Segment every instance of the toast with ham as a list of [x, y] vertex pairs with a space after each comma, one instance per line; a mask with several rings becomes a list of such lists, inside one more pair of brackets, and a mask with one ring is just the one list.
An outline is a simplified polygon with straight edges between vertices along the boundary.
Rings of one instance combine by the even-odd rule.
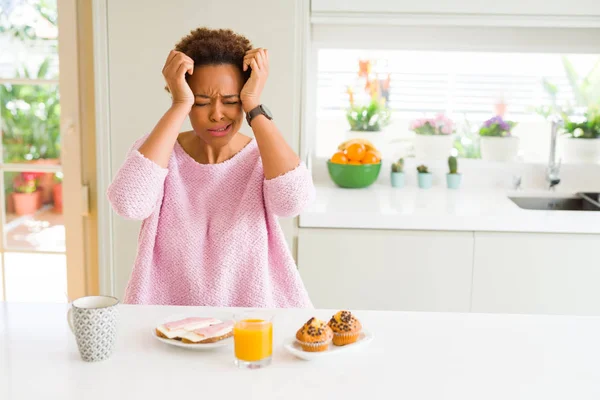
[[220, 320], [213, 318], [205, 318], [192, 317], [169, 322], [156, 327], [156, 332], [157, 336], [168, 339], [173, 339], [180, 340], [188, 333], [192, 331], [220, 323]]
[[214, 343], [232, 336], [234, 321], [226, 321], [224, 322], [214, 318], [202, 318], [192, 317], [166, 323], [156, 327], [156, 335], [162, 338], [182, 341], [183, 343], [192, 344], [199, 344]]
[[191, 331], [182, 338], [182, 342], [190, 344], [209, 343], [217, 342], [233, 335], [233, 321], [226, 321], [217, 324]]

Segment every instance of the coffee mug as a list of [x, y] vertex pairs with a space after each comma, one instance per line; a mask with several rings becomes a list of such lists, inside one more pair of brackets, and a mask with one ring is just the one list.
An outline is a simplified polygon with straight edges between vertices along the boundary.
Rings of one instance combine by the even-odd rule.
[[83, 360], [92, 362], [105, 360], [109, 358], [113, 351], [116, 339], [118, 306], [119, 301], [117, 298], [106, 296], [88, 296], [77, 299], [72, 302], [72, 307], [68, 312], [67, 317], [69, 325], [76, 339], [80, 354]]

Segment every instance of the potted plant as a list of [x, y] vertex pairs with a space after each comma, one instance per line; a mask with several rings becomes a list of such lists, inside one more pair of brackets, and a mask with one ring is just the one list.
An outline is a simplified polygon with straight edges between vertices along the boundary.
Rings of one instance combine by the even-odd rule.
[[357, 85], [364, 87], [364, 93], [360, 94], [358, 99], [352, 87], [347, 87], [347, 93], [349, 97], [349, 107], [346, 113], [346, 117], [350, 126], [350, 130], [356, 132], [370, 132], [379, 131], [384, 127], [389, 124], [391, 112], [387, 104], [389, 100], [389, 92], [391, 77], [389, 73], [385, 79], [380, 79], [377, 73], [372, 72], [372, 60], [359, 60], [359, 68]]
[[53, 187], [53, 196], [54, 212], [58, 213], [62, 213], [62, 204], [63, 206], [62, 197], [62, 182], [63, 176], [62, 172], [57, 172], [54, 177], [55, 184]]
[[419, 119], [412, 122], [409, 129], [417, 134], [414, 139], [415, 157], [419, 159], [433, 160], [438, 159], [446, 159], [450, 152], [453, 146], [455, 126], [454, 122], [443, 114], [439, 114], [434, 118], [429, 118]]
[[427, 166], [423, 165], [419, 165], [417, 168], [418, 174], [418, 184], [421, 189], [427, 189], [431, 188], [433, 180], [433, 176], [429, 171]]
[[[3, 138], [3, 160], [8, 163], [25, 163], [58, 165], [60, 156], [60, 104], [58, 87], [51, 85], [0, 85], [0, 128]], [[42, 192], [41, 197], [43, 204], [52, 202], [53, 173], [39, 174], [37, 181], [38, 189]], [[53, 79], [50, 66], [51, 58], [46, 58], [39, 67], [36, 74], [37, 79]], [[16, 71], [16, 78], [23, 77], [29, 78], [28, 72], [24, 69]]]
[[458, 173], [458, 164], [457, 157], [451, 155], [448, 159], [449, 172], [446, 176], [447, 184], [448, 189], [458, 189], [460, 186], [462, 175]]
[[380, 100], [373, 98], [367, 105], [356, 105], [351, 102], [350, 107], [347, 111], [346, 116], [350, 126], [350, 130], [354, 132], [366, 132], [381, 131], [381, 129], [389, 123], [390, 115], [390, 111]]
[[26, 173], [25, 172], [17, 176], [14, 182], [13, 192], [12, 195], [14, 204], [15, 212], [18, 216], [32, 214], [38, 210], [41, 204], [41, 195], [38, 189], [36, 179], [36, 175], [32, 173]]
[[517, 156], [519, 147], [519, 138], [512, 136], [512, 130], [517, 124], [511, 121], [506, 121], [500, 116], [496, 116], [485, 121], [479, 130], [481, 155], [482, 159], [489, 161], [499, 161], [506, 162], [515, 160]]
[[402, 157], [396, 163], [392, 163], [391, 170], [391, 183], [392, 187], [400, 188], [404, 187], [405, 182], [404, 165], [404, 161]]
[[576, 163], [595, 163], [600, 162], [600, 111], [589, 109], [581, 119], [571, 118], [566, 118], [564, 126], [564, 134], [561, 138], [562, 158], [565, 162]]

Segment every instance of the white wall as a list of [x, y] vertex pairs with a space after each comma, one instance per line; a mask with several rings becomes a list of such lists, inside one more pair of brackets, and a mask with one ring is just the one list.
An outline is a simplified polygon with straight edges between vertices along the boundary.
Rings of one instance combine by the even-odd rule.
[[[201, 1], [184, 0], [156, 1], [132, 0], [125, 1], [107, 0], [107, 22], [110, 124], [110, 166], [112, 176], [121, 165], [128, 149], [136, 138], [149, 132], [168, 107], [171, 101], [165, 91], [161, 70], [168, 53], [180, 38], [196, 27], [229, 28], [247, 36], [255, 46], [268, 48], [271, 59], [270, 77], [262, 99], [274, 113], [277, 124], [290, 144], [297, 150], [299, 146], [300, 77], [301, 73], [301, 44], [297, 32], [301, 32], [298, 21], [301, 17], [302, 3], [276, 0], [232, 1], [205, 0]], [[122, 297], [136, 254], [139, 223], [124, 220], [112, 214], [113, 268], [115, 295]], [[290, 243], [294, 232], [294, 221], [286, 220], [281, 222]], [[102, 195], [100, 201], [107, 201]], [[245, 133], [251, 133], [247, 127]]]

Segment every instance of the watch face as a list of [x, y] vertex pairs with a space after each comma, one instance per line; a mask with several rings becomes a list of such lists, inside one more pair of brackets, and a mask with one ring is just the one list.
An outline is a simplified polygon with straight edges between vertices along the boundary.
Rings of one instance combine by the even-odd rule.
[[261, 105], [261, 107], [264, 113], [269, 119], [273, 119], [272, 113], [271, 112], [265, 105]]

